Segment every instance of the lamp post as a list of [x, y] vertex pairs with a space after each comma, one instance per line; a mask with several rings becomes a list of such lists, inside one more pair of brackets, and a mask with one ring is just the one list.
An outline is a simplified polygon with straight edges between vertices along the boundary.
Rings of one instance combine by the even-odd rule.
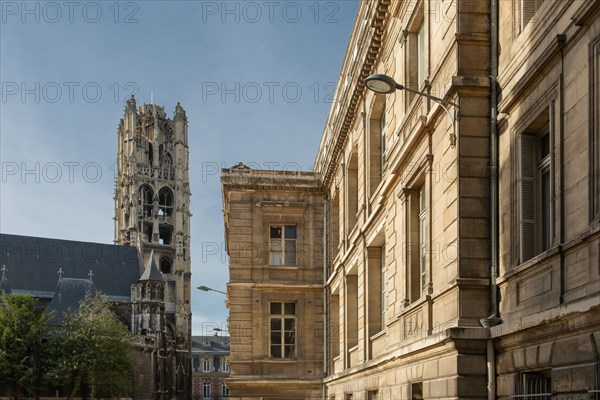
[[211, 288], [210, 288], [206, 286], [200, 285], [202, 286], [197, 286], [197, 289], [208, 292], [208, 291], [212, 291], [226, 295], [228, 294], [226, 292]]
[[[397, 90], [402, 90], [428, 98], [434, 101], [440, 105], [451, 119], [452, 123], [453, 131], [449, 139], [450, 147], [456, 147], [456, 131], [455, 127], [457, 111], [459, 107], [456, 103], [419, 91], [407, 87], [398, 83], [390, 76], [382, 74], [372, 74], [365, 79], [365, 84], [367, 88], [376, 93], [381, 94], [389, 94], [393, 93]], [[454, 106], [454, 115], [448, 110], [447, 106]]]

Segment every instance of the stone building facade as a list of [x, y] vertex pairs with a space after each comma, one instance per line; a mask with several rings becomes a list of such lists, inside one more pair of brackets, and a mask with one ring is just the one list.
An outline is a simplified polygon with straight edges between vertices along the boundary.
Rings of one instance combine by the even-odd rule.
[[230, 314], [229, 329], [231, 338], [230, 377], [226, 382], [230, 389], [232, 397], [239, 398], [235, 393], [245, 393], [244, 397], [259, 398], [264, 397], [286, 400], [320, 398], [322, 393], [321, 382], [324, 372], [323, 359], [324, 355], [323, 326], [325, 315], [322, 283], [323, 279], [324, 201], [318, 181], [313, 173], [281, 172], [254, 170], [240, 164], [224, 171], [222, 175], [227, 249], [230, 259], [230, 278], [227, 288]]
[[[403, 1], [378, 0], [361, 2], [312, 174], [256, 171], [241, 165], [222, 171], [224, 214], [231, 273], [228, 294], [232, 340], [231, 397], [237, 400], [255, 398], [388, 399], [459, 398], [593, 398], [598, 395], [600, 344], [600, 133], [600, 19], [600, 1], [507, 0]], [[248, 334], [256, 323], [258, 333], [269, 329], [269, 318], [281, 316], [268, 308], [279, 302], [295, 305], [298, 331], [302, 320], [309, 324], [292, 341], [297, 348], [316, 345], [314, 379], [306, 372], [306, 352], [281, 360], [268, 350], [280, 344], [279, 336]], [[374, 73], [387, 74], [406, 87], [439, 97], [458, 106], [445, 105], [405, 90], [382, 96], [365, 89], [364, 78]], [[284, 262], [287, 236], [271, 229], [289, 227], [298, 233], [296, 245], [323, 244], [311, 250], [311, 264]], [[321, 308], [306, 316], [306, 300], [293, 291], [307, 282]], [[315, 322], [324, 324], [323, 336], [305, 334]], [[292, 395], [290, 387], [305, 384], [311, 378], [311, 389]], [[268, 387], [268, 394], [253, 387], [251, 381]]]

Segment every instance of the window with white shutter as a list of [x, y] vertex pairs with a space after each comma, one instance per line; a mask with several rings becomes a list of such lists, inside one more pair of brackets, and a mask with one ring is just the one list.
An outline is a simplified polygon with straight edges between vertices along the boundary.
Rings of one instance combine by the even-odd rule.
[[521, 0], [521, 30], [531, 22], [534, 21], [534, 16], [537, 11], [541, 6], [544, 0]]
[[554, 207], [555, 187], [554, 179], [555, 173], [554, 163], [555, 105], [553, 101], [530, 125], [520, 136], [519, 145], [519, 182], [518, 189], [519, 207], [518, 222], [519, 256], [520, 262], [524, 262], [549, 249], [552, 245], [554, 239], [555, 225], [555, 211]]

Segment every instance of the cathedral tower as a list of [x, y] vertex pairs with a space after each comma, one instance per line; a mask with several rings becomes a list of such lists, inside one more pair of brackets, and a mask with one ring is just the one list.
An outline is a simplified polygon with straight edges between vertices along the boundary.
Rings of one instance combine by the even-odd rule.
[[190, 365], [191, 333], [190, 283], [191, 273], [190, 248], [190, 205], [188, 129], [186, 113], [179, 103], [175, 108], [173, 119], [167, 117], [163, 107], [145, 104], [138, 107], [133, 96], [126, 103], [124, 116], [120, 123], [118, 133], [118, 150], [115, 198], [115, 244], [137, 247], [142, 264], [139, 269], [141, 275], [153, 252], [165, 283], [164, 304], [168, 334], [175, 339], [175, 346], [178, 354], [177, 367], [179, 371], [189, 371]]

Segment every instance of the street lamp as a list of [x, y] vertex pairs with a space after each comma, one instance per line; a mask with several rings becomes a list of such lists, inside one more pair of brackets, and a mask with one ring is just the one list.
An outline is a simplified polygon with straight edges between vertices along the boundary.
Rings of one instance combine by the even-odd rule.
[[[441, 105], [452, 121], [453, 131], [449, 139], [450, 145], [451, 147], [455, 147], [456, 143], [456, 128], [455, 130], [456, 115], [459, 105], [449, 101], [423, 92], [412, 89], [398, 83], [390, 76], [383, 74], [372, 74], [365, 79], [365, 84], [367, 88], [376, 93], [381, 94], [389, 94], [393, 93], [397, 90], [404, 90], [430, 99]], [[454, 107], [454, 114], [453, 116], [445, 105], [449, 105]]]
[[216, 289], [210, 288], [206, 286], [201, 285], [196, 288], [202, 291], [207, 291], [205, 292], [212, 291], [217, 292], [222, 294], [227, 295], [227, 293]]

